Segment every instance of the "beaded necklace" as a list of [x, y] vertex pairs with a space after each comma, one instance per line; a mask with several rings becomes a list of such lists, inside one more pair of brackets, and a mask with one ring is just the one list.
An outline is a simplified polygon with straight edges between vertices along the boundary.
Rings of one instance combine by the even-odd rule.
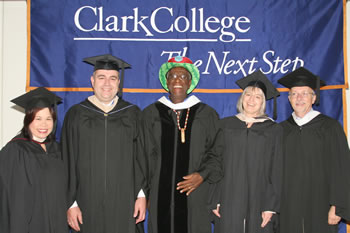
[[178, 128], [181, 132], [181, 142], [184, 143], [185, 143], [185, 131], [187, 127], [188, 117], [189, 117], [190, 107], [189, 109], [188, 107], [186, 116], [185, 121], [185, 123], [183, 128], [180, 127], [180, 115], [181, 111], [177, 111], [173, 109], [173, 110], [177, 116], [177, 124]]

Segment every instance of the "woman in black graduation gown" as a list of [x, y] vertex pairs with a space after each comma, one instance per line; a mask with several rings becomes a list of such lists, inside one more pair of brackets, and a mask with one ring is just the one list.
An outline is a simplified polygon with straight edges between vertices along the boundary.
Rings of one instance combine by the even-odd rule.
[[56, 121], [56, 113], [54, 107], [61, 99], [51, 92], [44, 88], [38, 88], [11, 101], [25, 109], [24, 125], [20, 133], [11, 140], [0, 152], [0, 233], [64, 233], [68, 232], [66, 220], [66, 176], [59, 146], [54, 137], [54, 128]]
[[282, 159], [281, 138], [282, 134], [281, 127], [277, 124], [265, 114], [266, 99], [276, 98], [279, 93], [266, 77], [259, 71], [235, 82], [244, 90], [238, 101], [237, 108], [239, 113], [235, 116], [225, 118], [220, 121], [220, 130], [217, 136], [215, 145], [213, 148], [213, 153], [222, 153], [224, 161], [224, 177], [221, 181], [213, 196], [212, 207], [214, 214], [220, 218], [215, 218], [215, 232], [226, 233], [249, 233], [274, 232], [276, 215], [279, 211], [282, 169]]

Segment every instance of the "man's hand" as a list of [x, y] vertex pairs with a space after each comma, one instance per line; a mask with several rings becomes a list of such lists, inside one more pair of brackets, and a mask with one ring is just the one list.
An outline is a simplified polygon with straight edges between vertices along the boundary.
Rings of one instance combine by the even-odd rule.
[[262, 222], [261, 227], [263, 228], [270, 222], [273, 215], [273, 213], [271, 212], [265, 211], [263, 212], [262, 213]]
[[192, 191], [193, 191], [200, 186], [200, 185], [203, 181], [203, 179], [198, 172], [194, 172], [196, 173], [193, 173], [183, 177], [184, 181], [179, 182], [177, 185], [177, 190], [180, 190], [180, 193], [186, 192], [187, 197]]
[[341, 217], [337, 216], [335, 213], [336, 208], [335, 206], [331, 206], [328, 214], [328, 224], [330, 225], [334, 225], [338, 224], [341, 219]]
[[140, 222], [144, 221], [146, 213], [146, 198], [144, 197], [140, 197], [136, 199], [134, 208], [134, 212], [133, 217], [136, 218], [136, 224], [138, 224]]
[[221, 205], [217, 205], [217, 208], [212, 210], [212, 211], [217, 217], [221, 218], [221, 216], [219, 212], [220, 206]]
[[82, 213], [79, 207], [71, 207], [73, 208], [69, 208], [67, 212], [67, 217], [68, 225], [73, 229], [76, 231], [80, 231], [80, 228], [79, 223], [82, 224], [83, 224]]

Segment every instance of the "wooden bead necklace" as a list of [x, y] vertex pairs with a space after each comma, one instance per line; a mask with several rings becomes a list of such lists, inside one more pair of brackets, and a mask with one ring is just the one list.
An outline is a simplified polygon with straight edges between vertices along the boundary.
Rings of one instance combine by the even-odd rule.
[[185, 123], [183, 128], [180, 127], [180, 115], [181, 111], [177, 111], [173, 109], [173, 110], [177, 116], [177, 124], [178, 128], [181, 132], [181, 142], [184, 143], [185, 143], [185, 131], [187, 127], [188, 117], [189, 117], [190, 107], [189, 109], [188, 107], [186, 116], [185, 121]]

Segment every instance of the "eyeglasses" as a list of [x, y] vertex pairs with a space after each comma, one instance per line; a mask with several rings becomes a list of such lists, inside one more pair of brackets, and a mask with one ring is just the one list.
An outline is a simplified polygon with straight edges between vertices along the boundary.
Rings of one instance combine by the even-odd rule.
[[300, 97], [305, 98], [309, 96], [310, 95], [314, 95], [314, 93], [312, 92], [303, 92], [299, 93], [295, 92], [293, 92], [288, 95], [292, 98], [297, 98], [298, 96], [302, 96]]
[[171, 80], [173, 80], [179, 78], [181, 80], [190, 80], [191, 78], [191, 76], [190, 75], [182, 74], [179, 75], [175, 73], [174, 74], [170, 74], [166, 76], [166, 79]]

